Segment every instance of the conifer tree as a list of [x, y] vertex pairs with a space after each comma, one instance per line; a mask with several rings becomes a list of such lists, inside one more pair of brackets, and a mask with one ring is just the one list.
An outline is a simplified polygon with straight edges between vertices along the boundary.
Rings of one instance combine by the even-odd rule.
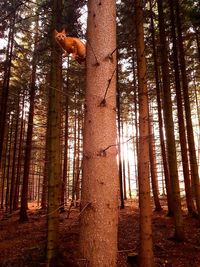
[[48, 226], [47, 233], [47, 266], [54, 266], [56, 258], [58, 254], [58, 250], [59, 216], [60, 199], [61, 185], [61, 167], [60, 169], [61, 161], [60, 140], [61, 118], [61, 101], [62, 79], [62, 60], [60, 51], [54, 39], [53, 34], [53, 29], [61, 29], [61, 22], [60, 22], [62, 11], [62, 5], [61, 1], [57, 0], [53, 0], [51, 8], [52, 8], [52, 19], [50, 35], [51, 53], [51, 60], [49, 82], [49, 87], [48, 85], [49, 93], [48, 120], [47, 138], [48, 154], [48, 211], [47, 222]]
[[[182, 29], [181, 22], [179, 1], [175, 0], [176, 19], [178, 36], [179, 57], [180, 59], [180, 68], [182, 76], [182, 86], [184, 105], [185, 108], [186, 122], [187, 135], [189, 151], [190, 164], [191, 174], [192, 179], [195, 186], [194, 188], [196, 203], [198, 214], [200, 220], [200, 186], [198, 168], [195, 146], [193, 128], [192, 120], [191, 115], [191, 108], [189, 99], [188, 86], [188, 79], [186, 71], [185, 53], [184, 50], [182, 33]], [[187, 183], [189, 183], [187, 188], [186, 195], [186, 197], [189, 193], [189, 198], [191, 198], [191, 187], [190, 182]], [[191, 213], [194, 213], [194, 208], [193, 205], [190, 209]], [[183, 164], [185, 163], [184, 161]]]
[[170, 181], [172, 193], [173, 205], [174, 218], [175, 230], [174, 236], [177, 240], [182, 241], [184, 237], [183, 221], [181, 211], [181, 207], [180, 190], [178, 177], [177, 160], [175, 140], [174, 131], [174, 126], [172, 112], [172, 104], [170, 87], [169, 70], [169, 65], [167, 51], [167, 44], [166, 39], [164, 17], [163, 8], [163, 4], [161, 0], [157, 0], [158, 6], [159, 29], [160, 43], [162, 46], [162, 50], [161, 65], [162, 71], [163, 93], [163, 101], [164, 117], [166, 136], [167, 149], [168, 161], [170, 176]]
[[86, 64], [87, 71], [86, 76], [86, 92], [85, 115], [83, 150], [83, 179], [82, 184], [81, 217], [80, 248], [85, 264], [89, 267], [116, 266], [117, 254], [117, 235], [118, 213], [118, 189], [119, 185], [118, 176], [118, 171], [116, 157], [117, 148], [116, 139], [116, 60], [116, 5], [114, 0], [107, 2], [102, 1], [100, 2], [89, 0], [88, 5], [87, 59]]
[[135, 14], [136, 36], [137, 36], [136, 43], [136, 49], [138, 72], [138, 82], [139, 104], [139, 146], [138, 163], [138, 167], [139, 195], [140, 221], [140, 237], [139, 260], [139, 266], [153, 267], [154, 263], [153, 253], [152, 236], [151, 219], [150, 190], [149, 167], [149, 127], [148, 102], [147, 79], [145, 53], [144, 35], [143, 20], [143, 8], [141, 0], [135, 0]]

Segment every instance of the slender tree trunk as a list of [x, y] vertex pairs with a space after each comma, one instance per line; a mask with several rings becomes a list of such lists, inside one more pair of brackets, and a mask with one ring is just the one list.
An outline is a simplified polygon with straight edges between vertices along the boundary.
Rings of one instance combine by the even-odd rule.
[[38, 176], [37, 188], [36, 189], [37, 193], [36, 197], [37, 199], [37, 203], [38, 207], [40, 204], [40, 200], [41, 200], [40, 196], [41, 188], [41, 166], [42, 165], [38, 166], [37, 170]]
[[56, 258], [58, 255], [58, 250], [59, 246], [58, 242], [59, 220], [60, 199], [61, 187], [61, 148], [60, 143], [61, 129], [61, 101], [62, 79], [62, 59], [61, 54], [59, 48], [54, 39], [53, 34], [54, 29], [60, 29], [61, 24], [62, 4], [61, 0], [52, 0], [52, 14], [51, 37], [51, 57], [49, 91], [48, 119], [47, 141], [48, 149], [48, 204], [47, 227], [47, 252], [46, 256], [47, 260], [47, 265], [48, 267], [56, 265]]
[[[2, 169], [1, 184], [1, 209], [4, 209], [4, 200], [5, 190], [6, 176], [5, 178], [6, 174], [5, 176], [6, 168], [6, 164], [4, 164], [2, 165]], [[7, 140], [6, 143], [7, 145]]]
[[[64, 157], [63, 168], [63, 172], [62, 177], [63, 177], [62, 181], [61, 198], [61, 211], [63, 211], [65, 210], [64, 205], [65, 205], [66, 191], [67, 181], [68, 163], [68, 130], [69, 124], [68, 122], [69, 118], [68, 110], [69, 112], [68, 101], [68, 95], [66, 92], [65, 114], [65, 129], [64, 133], [65, 137], [64, 142]], [[69, 75], [67, 70], [67, 86], [66, 88], [68, 93], [69, 85]]]
[[10, 198], [10, 213], [12, 212], [13, 208], [14, 193], [16, 185], [16, 181], [15, 177], [16, 171], [16, 155], [17, 151], [18, 133], [19, 118], [20, 104], [20, 96], [18, 96], [18, 101], [17, 106], [15, 128], [15, 137], [13, 151], [12, 168], [11, 181]]
[[0, 110], [0, 157], [0, 170], [1, 168], [1, 163], [3, 147], [5, 132], [6, 118], [7, 110], [8, 98], [9, 92], [9, 88], [11, 69], [11, 65], [13, 53], [14, 40], [15, 24], [15, 11], [14, 14], [11, 19], [9, 33], [8, 39], [8, 43], [6, 55], [6, 62], [5, 67], [4, 78], [2, 88], [2, 92]]
[[136, 183], [136, 194], [138, 197], [138, 158], [139, 150], [138, 146], [139, 142], [138, 131], [138, 96], [137, 94], [138, 90], [136, 82], [136, 70], [135, 72], [136, 67], [135, 57], [135, 53], [133, 53], [132, 57], [132, 61], [133, 77], [134, 95], [134, 102], [135, 118], [134, 123], [135, 121], [135, 130], [136, 134], [135, 139], [135, 147], [134, 152], [136, 161], [135, 165]]
[[[194, 186], [196, 203], [198, 214], [200, 220], [200, 188], [199, 177], [197, 160], [196, 155], [194, 137], [191, 112], [188, 89], [188, 84], [186, 70], [186, 65], [184, 55], [185, 55], [184, 51], [181, 24], [181, 20], [179, 8], [179, 4], [177, 0], [175, 0], [176, 14], [177, 18], [178, 40], [180, 61], [180, 65], [182, 77], [182, 81], [183, 93], [184, 103], [186, 118], [186, 125], [188, 142], [190, 161], [191, 175], [193, 182]], [[193, 208], [192, 213], [194, 210]]]
[[158, 111], [159, 131], [160, 141], [162, 157], [164, 172], [165, 182], [167, 195], [168, 211], [168, 216], [172, 216], [173, 214], [173, 209], [172, 194], [170, 186], [170, 178], [168, 165], [164, 138], [163, 127], [162, 109], [161, 106], [161, 98], [160, 89], [161, 91], [160, 85], [159, 74], [157, 56], [156, 48], [155, 33], [152, 10], [152, 0], [150, 0], [150, 4], [151, 14], [150, 12], [151, 20], [151, 24], [152, 44], [153, 51], [154, 67], [155, 77], [156, 87], [156, 91], [157, 107]]
[[132, 197], [131, 184], [131, 180], [130, 167], [130, 162], [128, 159], [128, 186], [129, 196], [130, 200]]
[[12, 149], [12, 143], [13, 127], [13, 117], [12, 115], [8, 116], [10, 117], [10, 130], [8, 142], [8, 150], [6, 172], [6, 197], [5, 202], [6, 214], [8, 211], [9, 207], [9, 203], [10, 185], [11, 181], [10, 180], [10, 175], [11, 163], [10, 165], [11, 161]]
[[200, 112], [199, 99], [198, 101], [199, 97], [198, 98], [199, 94], [199, 91], [197, 86], [196, 81], [195, 75], [194, 74], [192, 78], [193, 82], [195, 97], [196, 106], [198, 119], [199, 132], [200, 130]]
[[118, 175], [118, 170], [116, 158], [117, 153], [116, 134], [116, 58], [115, 54], [116, 46], [116, 5], [115, 1], [100, 2], [88, 0], [88, 26], [87, 57], [86, 64], [87, 68], [86, 79], [86, 94], [84, 135], [83, 146], [83, 175], [81, 209], [80, 249], [86, 265], [89, 267], [115, 267], [117, 258], [117, 236], [118, 214], [118, 190], [119, 186]]
[[[73, 173], [72, 190], [72, 200], [74, 203], [75, 199], [75, 195], [76, 179], [76, 164], [77, 148], [77, 107], [75, 107], [74, 112], [74, 127], [73, 131], [74, 135], [73, 142], [74, 142], [73, 155]], [[75, 96], [75, 105], [77, 105], [77, 96]]]
[[17, 168], [16, 179], [16, 183], [14, 195], [13, 206], [13, 210], [17, 210], [18, 209], [19, 199], [19, 192], [20, 180], [21, 170], [22, 152], [23, 143], [24, 129], [24, 110], [25, 94], [23, 94], [22, 107], [22, 111], [21, 122], [20, 129], [19, 146], [18, 153]]
[[147, 84], [146, 67], [145, 50], [144, 39], [143, 16], [143, 9], [141, 0], [135, 0], [135, 12], [136, 34], [136, 52], [137, 56], [138, 76], [139, 107], [139, 150], [138, 159], [139, 181], [139, 196], [140, 218], [140, 238], [139, 261], [139, 266], [144, 267], [152, 267], [154, 264], [152, 237], [151, 218], [152, 214], [151, 209], [150, 184], [149, 173], [149, 139], [148, 116], [148, 99]]
[[117, 121], [118, 139], [118, 151], [119, 169], [119, 177], [120, 195], [120, 208], [123, 209], [124, 207], [124, 199], [123, 186], [122, 169], [121, 151], [121, 106], [120, 97], [121, 99], [120, 93], [118, 79], [118, 66], [117, 68]]
[[5, 128], [5, 138], [6, 136], [3, 149], [3, 156], [2, 160], [4, 158], [6, 159], [2, 161], [2, 173], [1, 171], [2, 175], [1, 177], [2, 185], [1, 183], [2, 188], [1, 197], [1, 208], [4, 209], [5, 199], [5, 193], [6, 177], [7, 160], [7, 159], [8, 147], [9, 133], [8, 135], [9, 127], [9, 121], [7, 121]]
[[48, 137], [48, 127], [47, 125], [46, 135], [45, 152], [45, 159], [43, 173], [43, 177], [42, 190], [41, 207], [42, 210], [46, 210], [47, 206], [47, 202], [48, 186], [48, 139], [47, 141]]
[[35, 97], [35, 93], [36, 87], [35, 82], [36, 84], [36, 60], [37, 54], [36, 47], [38, 40], [38, 18], [37, 18], [35, 30], [35, 34], [34, 41], [35, 41], [34, 46], [34, 50], [32, 62], [32, 71], [31, 75], [30, 92], [30, 106], [29, 110], [28, 123], [27, 136], [25, 150], [24, 169], [23, 180], [21, 196], [21, 200], [20, 217], [20, 222], [23, 222], [28, 221], [27, 209], [28, 207], [28, 188], [29, 176], [31, 157], [32, 144], [33, 126], [34, 108], [35, 102], [34, 104]]
[[126, 190], [127, 192], [126, 185], [126, 169], [125, 158], [124, 143], [124, 131], [123, 116], [122, 119], [121, 127], [122, 131], [122, 140], [121, 138], [123, 146], [122, 153], [122, 165], [123, 181], [123, 188], [124, 196], [124, 200], [127, 200], [127, 194]]
[[80, 164], [80, 135], [81, 127], [80, 129], [81, 123], [81, 112], [82, 111], [78, 110], [78, 127], [77, 131], [78, 129], [77, 142], [77, 151], [76, 168], [76, 173], [75, 186], [76, 202], [80, 200], [80, 175], [82, 167], [80, 166], [83, 164]]
[[160, 204], [159, 198], [158, 181], [157, 168], [157, 164], [155, 152], [155, 145], [153, 129], [152, 122], [152, 118], [149, 117], [149, 133], [150, 137], [149, 140], [149, 148], [150, 160], [151, 178], [152, 188], [154, 200], [155, 206], [155, 211], [161, 211], [162, 209], [161, 205]]
[[175, 231], [174, 235], [175, 239], [180, 241], [184, 240], [184, 235], [183, 222], [181, 210], [181, 204], [179, 182], [178, 177], [177, 160], [175, 140], [173, 119], [172, 112], [172, 104], [170, 87], [169, 72], [169, 66], [167, 52], [167, 47], [165, 29], [164, 17], [162, 4], [162, 0], [157, 0], [158, 6], [159, 31], [160, 39], [160, 44], [162, 44], [162, 48], [161, 65], [162, 69], [163, 91], [163, 103], [164, 115], [165, 127], [167, 142], [167, 147], [168, 163], [170, 175], [170, 181], [172, 193], [173, 201], [174, 221], [175, 227]]
[[191, 215], [195, 212], [194, 208], [194, 204], [192, 198], [190, 180], [189, 169], [189, 165], [187, 149], [186, 138], [185, 129], [185, 125], [183, 111], [182, 94], [180, 84], [179, 66], [178, 59], [178, 54], [176, 42], [176, 33], [174, 11], [174, 4], [173, 0], [170, 0], [169, 3], [170, 7], [171, 27], [172, 36], [173, 48], [173, 61], [175, 78], [175, 82], [176, 96], [178, 113], [179, 133], [180, 142], [181, 148], [181, 152], [183, 168], [184, 181], [185, 185], [186, 196], [186, 200], [188, 211]]
[[194, 28], [196, 40], [197, 45], [198, 55], [199, 63], [200, 61], [200, 44], [198, 30]]

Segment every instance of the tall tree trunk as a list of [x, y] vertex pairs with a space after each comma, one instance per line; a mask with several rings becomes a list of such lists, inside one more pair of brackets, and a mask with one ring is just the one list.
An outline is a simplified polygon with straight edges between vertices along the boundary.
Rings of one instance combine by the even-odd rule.
[[65, 209], [65, 205], [66, 191], [67, 181], [68, 163], [68, 132], [69, 122], [68, 124], [69, 116], [68, 97], [68, 93], [67, 93], [69, 89], [69, 75], [67, 70], [67, 75], [66, 96], [65, 101], [66, 99], [65, 108], [65, 126], [64, 137], [65, 135], [64, 142], [64, 157], [63, 168], [62, 181], [61, 198], [61, 211], [64, 211]]
[[129, 198], [132, 199], [131, 183], [131, 179], [130, 168], [130, 162], [128, 158], [128, 167], [127, 165], [128, 171], [128, 186]]
[[141, 0], [135, 0], [135, 13], [136, 35], [136, 53], [137, 57], [138, 77], [139, 108], [139, 152], [138, 156], [139, 184], [139, 196], [140, 218], [140, 238], [139, 261], [139, 266], [144, 267], [152, 267], [154, 264], [152, 238], [151, 215], [152, 217], [151, 206], [150, 188], [149, 169], [149, 139], [148, 116], [148, 97], [147, 84], [145, 50], [144, 38], [143, 17], [143, 8]]
[[155, 211], [161, 211], [162, 209], [161, 205], [160, 204], [159, 198], [158, 181], [157, 168], [157, 164], [155, 152], [155, 143], [153, 129], [152, 122], [152, 118], [150, 115], [149, 120], [149, 136], [150, 134], [149, 141], [149, 147], [150, 161], [151, 179], [152, 188], [154, 200], [155, 206]]
[[136, 65], [135, 54], [133, 51], [132, 60], [133, 77], [134, 95], [134, 108], [135, 120], [134, 118], [135, 126], [135, 130], [136, 134], [135, 139], [135, 146], [134, 150], [135, 158], [135, 165], [136, 187], [136, 194], [138, 197], [138, 158], [139, 150], [138, 146], [139, 142], [138, 131], [138, 95], [137, 93], [138, 91], [136, 79]]
[[178, 54], [176, 42], [176, 33], [174, 11], [174, 4], [173, 0], [170, 0], [169, 3], [170, 7], [171, 27], [172, 36], [173, 48], [173, 63], [174, 67], [175, 83], [176, 95], [178, 114], [179, 135], [181, 148], [182, 163], [183, 167], [183, 171], [185, 187], [186, 196], [186, 200], [188, 211], [188, 213], [192, 214], [195, 212], [194, 208], [194, 204], [192, 199], [191, 188], [189, 170], [189, 165], [186, 140], [185, 125], [183, 111], [182, 94], [180, 84], [179, 66], [178, 59]]
[[30, 92], [30, 97], [29, 104], [30, 102], [28, 121], [27, 135], [26, 142], [25, 150], [24, 167], [23, 180], [21, 196], [20, 218], [20, 222], [23, 222], [28, 221], [27, 209], [28, 207], [28, 188], [29, 176], [31, 157], [32, 143], [33, 127], [34, 107], [35, 103], [34, 102], [35, 98], [36, 82], [36, 62], [37, 52], [36, 48], [38, 40], [38, 18], [39, 20], [38, 16], [36, 20], [35, 30], [34, 45], [34, 49], [32, 61], [32, 71], [31, 75]]
[[118, 175], [118, 170], [116, 158], [117, 153], [116, 134], [116, 68], [116, 58], [115, 54], [116, 46], [116, 4], [114, 0], [97, 2], [98, 1], [88, 0], [88, 24], [87, 57], [86, 64], [87, 68], [86, 79], [86, 94], [84, 135], [83, 146], [83, 181], [82, 185], [81, 216], [80, 249], [88, 267], [116, 266], [117, 254], [117, 236], [118, 214], [118, 190], [119, 186]]
[[55, 261], [58, 254], [58, 241], [59, 219], [60, 198], [61, 188], [61, 148], [60, 143], [61, 129], [61, 101], [62, 79], [62, 59], [60, 51], [54, 39], [53, 34], [53, 29], [60, 29], [61, 24], [62, 4], [61, 0], [52, 0], [52, 14], [51, 37], [50, 41], [51, 47], [51, 62], [50, 71], [49, 94], [48, 117], [47, 141], [48, 149], [48, 200], [47, 233], [47, 266], [55, 266]]
[[76, 173], [75, 186], [76, 202], [80, 200], [80, 176], [82, 167], [80, 166], [83, 165], [79, 163], [81, 162], [80, 159], [80, 143], [81, 127], [81, 113], [82, 113], [80, 109], [78, 111], [78, 126], [77, 124], [78, 129], [76, 130], [78, 130], [77, 141], [77, 149], [76, 166]]
[[45, 159], [43, 173], [43, 177], [42, 190], [41, 205], [41, 209], [44, 210], [47, 208], [47, 203], [48, 187], [48, 134], [49, 136], [48, 131], [48, 125], [46, 131], [45, 149]]
[[163, 127], [162, 109], [161, 106], [161, 96], [160, 89], [161, 91], [160, 84], [159, 75], [158, 64], [156, 48], [155, 33], [154, 23], [153, 21], [152, 0], [150, 0], [150, 7], [151, 11], [150, 16], [151, 20], [151, 24], [152, 44], [153, 53], [154, 65], [155, 78], [156, 86], [156, 91], [157, 107], [158, 111], [159, 131], [160, 141], [162, 158], [164, 171], [165, 183], [167, 195], [168, 211], [168, 216], [172, 216], [173, 214], [173, 209], [172, 194], [170, 186], [170, 178], [168, 165], [164, 138]]
[[124, 199], [123, 186], [122, 169], [121, 151], [121, 103], [120, 101], [121, 99], [119, 87], [118, 73], [119, 71], [117, 66], [117, 100], [117, 121], [118, 139], [118, 151], [119, 169], [119, 174], [120, 198], [120, 208], [123, 209], [124, 207]]
[[5, 138], [6, 136], [3, 149], [3, 154], [5, 154], [5, 159], [6, 160], [2, 161], [1, 180], [2, 181], [1, 186], [1, 208], [4, 209], [5, 199], [5, 192], [6, 176], [7, 160], [7, 156], [6, 156], [8, 152], [8, 146], [9, 140], [8, 142], [9, 136], [8, 132], [9, 130], [9, 121], [7, 121], [5, 128]]
[[197, 160], [196, 155], [194, 137], [191, 112], [188, 89], [188, 84], [186, 71], [185, 54], [184, 52], [183, 41], [181, 23], [181, 19], [180, 15], [179, 6], [178, 0], [175, 0], [176, 14], [177, 18], [178, 40], [179, 49], [180, 63], [181, 72], [182, 76], [182, 80], [183, 94], [185, 111], [186, 119], [186, 124], [188, 143], [190, 160], [191, 176], [193, 181], [195, 192], [195, 196], [198, 214], [200, 220], [200, 188], [199, 177]]
[[174, 221], [175, 227], [175, 231], [174, 235], [175, 239], [180, 241], [184, 239], [183, 221], [182, 217], [181, 208], [181, 203], [179, 183], [178, 176], [177, 161], [175, 140], [173, 119], [172, 112], [172, 104], [170, 87], [169, 70], [169, 66], [167, 52], [167, 47], [165, 30], [164, 15], [163, 11], [162, 0], [157, 0], [158, 6], [159, 31], [160, 39], [160, 44], [162, 44], [162, 49], [161, 64], [162, 70], [163, 92], [163, 101], [164, 117], [167, 147], [168, 163], [170, 175], [170, 181], [172, 193], [173, 201]]
[[15, 137], [13, 149], [12, 169], [11, 180], [10, 198], [10, 212], [12, 212], [13, 208], [14, 192], [15, 192], [16, 182], [15, 176], [16, 172], [16, 155], [17, 151], [18, 133], [19, 118], [20, 104], [20, 96], [18, 95], [17, 111], [16, 112], [15, 117], [16, 115], [15, 128]]
[[77, 97], [75, 94], [75, 101], [74, 105], [75, 103], [74, 116], [74, 126], [73, 133], [74, 135], [73, 140], [74, 144], [73, 151], [73, 172], [72, 189], [72, 200], [74, 203], [75, 199], [75, 195], [76, 179], [76, 164], [77, 148], [77, 116], [78, 118], [77, 113], [77, 106], [76, 108], [77, 102]]
[[122, 132], [122, 136], [121, 141], [122, 139], [122, 145], [123, 147], [121, 155], [122, 157], [122, 166], [123, 182], [123, 188], [124, 196], [124, 200], [127, 200], [127, 196], [126, 181], [126, 167], [125, 160], [124, 141], [124, 127], [123, 116], [122, 119], [121, 128]]
[[3, 147], [5, 132], [6, 118], [7, 110], [8, 98], [9, 92], [9, 88], [11, 69], [11, 65], [13, 53], [14, 40], [15, 26], [15, 11], [14, 14], [11, 18], [10, 27], [9, 32], [7, 49], [6, 56], [6, 60], [4, 76], [2, 88], [2, 92], [0, 110], [0, 157], [0, 170], [1, 168], [1, 163]]
[[9, 204], [9, 202], [10, 184], [11, 183], [10, 178], [11, 160], [12, 150], [12, 143], [13, 127], [13, 117], [12, 115], [8, 116], [10, 117], [10, 130], [8, 142], [8, 150], [6, 172], [6, 197], [5, 201], [6, 213], [8, 212]]
[[18, 209], [19, 199], [19, 192], [20, 180], [21, 170], [22, 152], [23, 142], [24, 130], [25, 126], [24, 128], [24, 110], [25, 94], [23, 93], [22, 107], [21, 109], [22, 113], [21, 118], [20, 132], [19, 143], [18, 153], [17, 168], [16, 179], [16, 183], [14, 195], [13, 206], [13, 210], [17, 210]]

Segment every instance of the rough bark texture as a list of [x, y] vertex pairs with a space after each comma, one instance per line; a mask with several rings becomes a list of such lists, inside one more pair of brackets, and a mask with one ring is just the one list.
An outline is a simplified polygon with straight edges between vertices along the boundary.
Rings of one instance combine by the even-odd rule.
[[116, 267], [117, 247], [118, 204], [118, 193], [119, 183], [117, 163], [116, 124], [116, 60], [115, 56], [116, 42], [116, 12], [115, 1], [104, 2], [100, 2], [89, 0], [88, 6], [87, 60], [86, 89], [85, 118], [83, 148], [84, 152], [83, 157], [83, 181], [82, 185], [81, 218], [80, 250], [85, 263], [88, 267]]
[[139, 146], [138, 163], [139, 185], [139, 195], [140, 217], [140, 238], [139, 261], [139, 267], [152, 267], [154, 264], [152, 242], [152, 237], [151, 218], [152, 214], [151, 209], [150, 187], [149, 168], [149, 140], [148, 107], [148, 99], [146, 69], [145, 49], [144, 40], [143, 15], [143, 9], [141, 0], [135, 0], [135, 12], [136, 34], [137, 38], [136, 39], [137, 67], [138, 65], [138, 81], [139, 103]]

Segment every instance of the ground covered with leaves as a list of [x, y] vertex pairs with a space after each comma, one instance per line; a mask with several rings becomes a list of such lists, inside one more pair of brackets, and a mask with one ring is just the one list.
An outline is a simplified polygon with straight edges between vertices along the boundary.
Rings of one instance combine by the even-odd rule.
[[[15, 212], [12, 216], [5, 216], [1, 210], [0, 215], [0, 266], [5, 267], [34, 267], [45, 266], [46, 220], [46, 215], [41, 211], [32, 203], [28, 212], [29, 217], [29, 221], [23, 224], [19, 223], [19, 212]], [[166, 205], [165, 200], [162, 200], [163, 211], [159, 212], [153, 212], [153, 233], [154, 253], [156, 266], [177, 267], [200, 267], [200, 225], [197, 219], [188, 216], [184, 213], [184, 223], [186, 238], [185, 242], [177, 242], [171, 238], [174, 232], [173, 219], [166, 216]], [[83, 259], [80, 258], [78, 251], [79, 229], [79, 223], [80, 213], [78, 208], [72, 208], [61, 214], [60, 219], [60, 253], [54, 267], [71, 267], [86, 266]], [[127, 262], [127, 256], [137, 254], [139, 245], [139, 211], [137, 201], [127, 201], [125, 209], [120, 210], [119, 232], [118, 253], [118, 267], [137, 266], [135, 261], [131, 263]]]

